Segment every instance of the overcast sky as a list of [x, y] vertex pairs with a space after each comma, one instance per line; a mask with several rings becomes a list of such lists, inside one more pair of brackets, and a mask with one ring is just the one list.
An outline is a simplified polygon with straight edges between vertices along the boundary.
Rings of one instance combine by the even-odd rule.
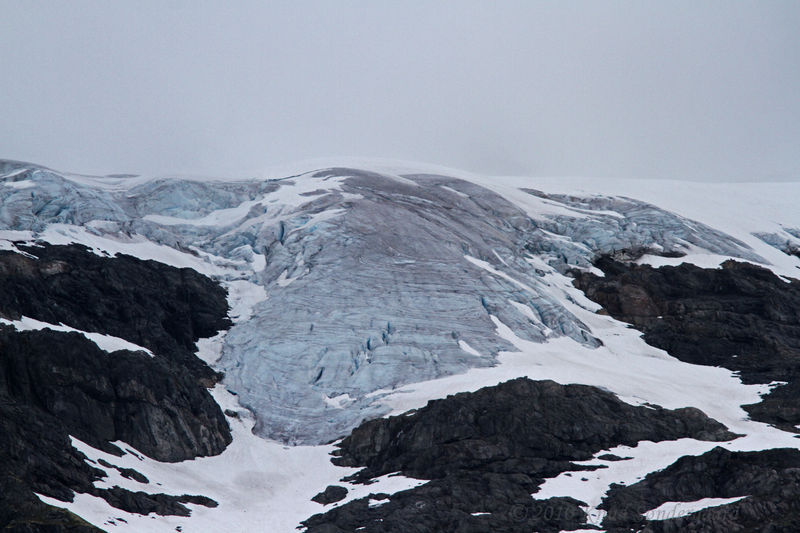
[[87, 173], [179, 173], [249, 176], [284, 162], [332, 156], [369, 156], [430, 162], [486, 174], [577, 175], [723, 180], [800, 179], [800, 1], [784, 1], [483, 2], [463, 1], [180, 1], [0, 1], [0, 158], [28, 160], [63, 170]]

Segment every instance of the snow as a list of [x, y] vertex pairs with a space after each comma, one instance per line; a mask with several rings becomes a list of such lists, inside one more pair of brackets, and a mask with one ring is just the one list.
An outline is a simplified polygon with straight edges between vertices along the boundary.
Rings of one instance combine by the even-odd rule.
[[10, 178], [21, 174], [27, 171], [28, 169], [24, 167], [23, 167], [11, 171], [0, 176], [4, 181], [9, 179]]
[[161, 244], [154, 243], [141, 235], [97, 235], [90, 232], [84, 227], [64, 224], [50, 224], [45, 230], [36, 236], [37, 240], [56, 245], [81, 244], [87, 247], [98, 255], [112, 256], [118, 254], [124, 254], [147, 260], [154, 260], [179, 268], [191, 268], [205, 275], [214, 276], [225, 272], [225, 268], [186, 252]]
[[[401, 475], [397, 473], [392, 473], [372, 479], [369, 484], [354, 484], [339, 482], [335, 484], [348, 488], [348, 494], [344, 499], [325, 507], [325, 511], [344, 505], [354, 500], [366, 497], [370, 494], [374, 494], [383, 493], [391, 495], [406, 490], [418, 487], [427, 483], [427, 481], [410, 478]], [[387, 504], [389, 499], [382, 501]]]
[[684, 263], [690, 263], [702, 268], [720, 268], [723, 263], [732, 257], [715, 254], [698, 252], [693, 252], [677, 258], [652, 255], [646, 254], [639, 259], [634, 263], [642, 265], [649, 265], [655, 268], [663, 266], [677, 266]]
[[251, 318], [257, 305], [267, 300], [269, 296], [263, 286], [254, 283], [246, 280], [233, 280], [223, 284], [228, 291], [228, 299], [230, 307], [229, 315], [235, 322], [240, 323], [245, 322]]
[[28, 180], [23, 180], [19, 181], [4, 181], [0, 184], [6, 187], [17, 189], [26, 189], [31, 188], [36, 186], [35, 182]]
[[469, 195], [464, 193], [460, 191], [458, 191], [450, 187], [444, 185], [440, 185], [439, 187], [460, 197], [465, 198], [469, 198]]
[[458, 343], [461, 349], [470, 354], [476, 356], [481, 356], [480, 352], [479, 352], [472, 347], [465, 341], [460, 339]]
[[283, 270], [281, 274], [276, 281], [277, 285], [281, 287], [285, 287], [291, 284], [296, 278], [288, 278], [287, 275], [287, 270]]
[[192, 219], [150, 214], [143, 217], [145, 219], [163, 225], [172, 225], [187, 224], [195, 226], [227, 226], [239, 221], [244, 218], [252, 208], [261, 204], [261, 199], [244, 202], [236, 207], [225, 209], [216, 210], [203, 217]]
[[[348, 483], [340, 480], [354, 473], [359, 469], [335, 466], [330, 460], [334, 446], [288, 446], [253, 435], [255, 420], [250, 412], [239, 404], [238, 398], [219, 384], [210, 391], [222, 410], [235, 413], [235, 417], [227, 417], [234, 440], [221, 455], [176, 463], [164, 463], [148, 458], [125, 442], [114, 442], [116, 446], [129, 453], [119, 457], [97, 450], [73, 437], [71, 442], [97, 469], [100, 458], [122, 468], [133, 468], [147, 477], [150, 483], [145, 484], [123, 477], [115, 469], [103, 468], [109, 476], [94, 484], [99, 488], [123, 487], [130, 490], [177, 495], [196, 494], [210, 497], [220, 505], [214, 508], [185, 503], [191, 511], [191, 517], [143, 515], [125, 512], [110, 506], [103, 499], [86, 494], [75, 494], [72, 504], [37, 494], [44, 503], [67, 509], [96, 526], [108, 531], [129, 531], [135, 533], [172, 533], [179, 527], [185, 532], [261, 531], [268, 519], [271, 533], [295, 532], [300, 522], [310, 516], [374, 493], [394, 494], [427, 483], [394, 473], [379, 477], [368, 485]], [[267, 294], [263, 287], [244, 280], [225, 282], [229, 292], [230, 316], [236, 324], [249, 320], [255, 306], [266, 300]], [[228, 330], [198, 342], [198, 356], [212, 364], [219, 358]], [[331, 483], [348, 488], [348, 495], [341, 501], [326, 507], [310, 500]], [[351, 400], [344, 394], [327, 400], [332, 406], [340, 408]]]
[[654, 509], [648, 511], [643, 514], [647, 520], [665, 520], [682, 517], [708, 508], [731, 504], [746, 498], [748, 496], [740, 496], [731, 498], [705, 498], [700, 500], [689, 502], [667, 502]]
[[598, 452], [598, 456], [608, 453], [631, 458], [620, 461], [610, 461], [595, 459], [575, 463], [579, 465], [598, 465], [607, 467], [592, 471], [574, 471], [561, 473], [557, 477], [548, 479], [542, 484], [537, 492], [533, 494], [533, 498], [542, 500], [554, 497], [572, 497], [587, 504], [583, 509], [587, 514], [587, 524], [600, 525], [605, 515], [605, 511], [597, 509], [611, 484], [631, 485], [641, 480], [649, 473], [664, 469], [681, 457], [687, 455], [700, 455], [721, 444], [690, 439], [680, 439], [675, 441], [656, 442], [642, 441], [636, 447], [620, 446]]
[[370, 498], [368, 501], [368, 507], [371, 508], [382, 506], [390, 501], [389, 499], [381, 500], [377, 500]]
[[[289, 447], [257, 437], [252, 432], [254, 420], [237, 402], [237, 398], [218, 385], [211, 393], [223, 409], [235, 411], [240, 417], [228, 417], [234, 440], [221, 455], [176, 463], [162, 463], [141, 455], [125, 442], [114, 442], [117, 447], [130, 452], [120, 457], [97, 450], [73, 437], [73, 446], [94, 462], [92, 466], [105, 470], [110, 476], [94, 484], [99, 488], [122, 487], [130, 490], [177, 495], [188, 494], [209, 496], [220, 505], [216, 508], [187, 504], [191, 511], [191, 517], [143, 515], [125, 512], [110, 506], [102, 499], [86, 494], [76, 494], [74, 502], [68, 503], [38, 494], [43, 502], [69, 510], [96, 526], [109, 531], [152, 533], [173, 532], [180, 526], [184, 532], [263, 531], [266, 519], [273, 533], [293, 533], [301, 521], [312, 515], [373, 493], [391, 494], [421, 485], [426, 482], [391, 474], [377, 478], [376, 482], [368, 485], [356, 485], [339, 480], [353, 473], [358, 469], [334, 466], [330, 461], [333, 445]], [[350, 491], [344, 500], [326, 508], [310, 499], [330, 484], [344, 486]], [[101, 459], [122, 468], [133, 468], [147, 477], [150, 483], [145, 484], [123, 477], [113, 469], [100, 467], [96, 463]]]
[[327, 405], [337, 409], [342, 409], [353, 401], [355, 400], [348, 395], [347, 393], [331, 397], [324, 395], [323, 399]]
[[23, 251], [19, 250], [15, 244], [15, 242], [26, 242], [31, 240], [32, 236], [31, 232], [25, 231], [13, 231], [9, 230], [0, 232], [0, 250], [11, 251], [24, 255], [30, 258], [35, 258], [35, 256]]
[[109, 335], [92, 332], [83, 331], [61, 324], [56, 325], [44, 322], [28, 317], [23, 316], [18, 320], [11, 320], [0, 318], [0, 324], [6, 325], [14, 327], [18, 331], [34, 331], [47, 329], [60, 332], [72, 332], [81, 334], [89, 340], [93, 342], [102, 350], [111, 353], [120, 350], [126, 350], [135, 352], [140, 351], [145, 353], [154, 358], [154, 354], [150, 350], [120, 338]]
[[212, 366], [220, 359], [222, 352], [222, 343], [227, 331], [222, 331], [210, 338], [199, 339], [196, 344], [197, 350], [195, 354], [198, 357], [208, 365]]
[[317, 171], [312, 171], [293, 178], [286, 178], [275, 180], [280, 186], [277, 191], [270, 193], [265, 200], [270, 203], [297, 208], [310, 201], [312, 193], [320, 192], [321, 193], [335, 190], [339, 190], [341, 183], [347, 179], [347, 176], [314, 177]]
[[529, 286], [494, 268], [487, 262], [465, 254], [465, 259], [471, 263], [497, 276], [509, 281], [532, 294], [539, 294], [534, 289]]

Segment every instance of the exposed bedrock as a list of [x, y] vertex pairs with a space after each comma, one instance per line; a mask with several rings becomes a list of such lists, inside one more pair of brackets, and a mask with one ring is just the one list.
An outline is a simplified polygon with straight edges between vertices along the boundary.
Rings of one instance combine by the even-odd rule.
[[649, 266], [619, 263], [605, 256], [595, 263], [606, 275], [601, 277], [588, 273], [576, 273], [575, 284], [615, 318], [632, 324], [644, 333], [644, 341], [663, 349], [676, 358], [695, 364], [721, 366], [739, 372], [744, 383], [788, 383], [776, 387], [759, 403], [745, 407], [753, 419], [770, 423], [788, 431], [797, 431], [796, 425], [800, 424], [800, 281], [779, 278], [769, 270], [752, 264], [732, 261], [725, 262], [720, 269], [705, 269], [689, 264], [672, 267], [653, 268]]
[[[368, 505], [369, 498], [356, 500], [306, 521], [310, 533], [353, 531], [363, 526], [367, 532], [506, 531], [556, 531], [575, 528], [585, 523], [586, 516], [577, 500], [562, 497], [539, 501], [531, 498], [545, 478], [567, 471], [597, 468], [574, 465], [573, 461], [587, 460], [600, 451], [621, 444], [634, 446], [641, 440], [662, 441], [687, 437], [720, 442], [736, 437], [722, 425], [693, 408], [669, 410], [625, 404], [609, 393], [590, 386], [557, 384], [520, 378], [494, 386], [429, 402], [424, 408], [399, 416], [365, 422], [339, 444], [335, 464], [364, 467], [351, 479], [367, 483], [371, 478], [395, 472], [430, 481], [421, 487], [394, 494], [382, 505]], [[373, 495], [372, 499], [388, 499]]]
[[[118, 489], [102, 490], [93, 486], [113, 465], [88, 465], [83, 455], [72, 447], [69, 435], [111, 453], [123, 453], [109, 442], [124, 441], [150, 457], [163, 461], [177, 461], [221, 453], [231, 441], [230, 429], [219, 407], [206, 389], [218, 376], [193, 355], [191, 346], [199, 335], [212, 335], [227, 323], [225, 290], [195, 272], [128, 257], [100, 257], [79, 246], [25, 247], [32, 257], [12, 252], [0, 252], [0, 315], [12, 320], [23, 316], [54, 324], [62, 323], [81, 330], [114, 335], [151, 349], [155, 355], [124, 350], [107, 353], [80, 333], [49, 330], [18, 331], [12, 326], [0, 324], [0, 529], [9, 526], [11, 531], [88, 531], [92, 529], [68, 513], [42, 504], [33, 492], [70, 502], [74, 492], [94, 494], [105, 499], [113, 506], [133, 512], [185, 515], [189, 511], [182, 503], [214, 504], [198, 496], [170, 496]], [[147, 478], [124, 468], [119, 472], [147, 486]]]
[[110, 450], [107, 443], [119, 440], [126, 442], [148, 456], [161, 461], [179, 461], [202, 455], [219, 454], [231, 440], [227, 423], [212, 397], [190, 372], [158, 355], [153, 358], [141, 352], [119, 351], [109, 355], [79, 333], [54, 332], [49, 330], [18, 332], [7, 326], [0, 326], [0, 395], [13, 401], [33, 406], [57, 417], [73, 436], [95, 447]]
[[145, 261], [130, 256], [102, 257], [79, 245], [57, 246], [43, 244], [35, 246], [18, 246], [26, 255], [9, 251], [0, 251], [0, 315], [14, 320], [24, 316], [52, 324], [62, 323], [82, 331], [103, 333], [127, 340], [191, 369], [196, 376], [211, 381], [217, 379], [216, 373], [194, 356], [196, 339], [212, 336], [218, 331], [228, 327], [226, 291], [213, 281], [188, 268], [179, 269], [152, 261]]
[[[641, 481], [627, 487], [614, 485], [600, 507], [608, 511], [601, 526], [610, 533], [680, 533], [684, 532], [709, 533], [747, 532], [793, 533], [800, 530], [800, 449], [778, 449], [750, 452], [732, 452], [718, 447], [702, 455], [683, 457], [664, 470], [650, 474]], [[667, 502], [691, 502], [709, 498], [731, 498], [745, 497], [739, 501], [716, 507], [710, 507], [683, 517], [672, 517], [668, 506], [660, 520], [646, 521], [643, 513], [657, 508]]]

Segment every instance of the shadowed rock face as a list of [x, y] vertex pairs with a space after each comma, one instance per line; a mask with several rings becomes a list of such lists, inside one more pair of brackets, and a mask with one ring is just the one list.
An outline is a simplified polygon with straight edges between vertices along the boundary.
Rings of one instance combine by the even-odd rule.
[[[610, 533], [632, 533], [638, 531], [650, 533], [675, 533], [688, 532], [719, 533], [756, 531], [765, 532], [794, 532], [800, 530], [800, 451], [795, 449], [777, 449], [755, 452], [731, 452], [722, 448], [716, 448], [702, 455], [683, 457], [664, 470], [649, 475], [642, 481], [626, 487], [617, 485], [612, 487], [602, 506], [608, 512], [601, 526]], [[647, 522], [642, 514], [667, 502], [690, 502], [708, 498], [732, 498], [743, 496], [747, 498], [723, 506], [708, 508], [685, 517]]]
[[128, 256], [105, 258], [90, 252], [82, 246], [43, 246], [18, 246], [29, 255], [0, 250], [0, 315], [13, 319], [24, 316], [52, 324], [62, 323], [82, 331], [103, 333], [124, 339], [190, 368], [195, 375], [211, 382], [219, 376], [193, 355], [196, 339], [212, 336], [218, 331], [228, 327], [226, 293], [214, 282], [190, 269], [180, 269]]
[[[98, 490], [91, 483], [105, 476], [110, 465], [89, 466], [71, 444], [69, 435], [113, 454], [121, 451], [108, 442], [123, 440], [149, 456], [162, 461], [177, 461], [221, 453], [232, 439], [222, 412], [206, 389], [218, 376], [193, 355], [193, 344], [200, 335], [209, 336], [228, 324], [225, 290], [195, 272], [128, 257], [100, 257], [79, 246], [23, 247], [30, 256], [0, 250], [0, 315], [13, 319], [23, 316], [55, 324], [62, 323], [81, 330], [115, 335], [153, 350], [155, 358], [141, 351], [105, 352], [81, 334], [49, 330], [21, 331], [0, 324], [0, 529], [8, 526], [10, 531], [37, 531], [35, 524], [45, 524], [53, 532], [94, 530], [68, 513], [44, 506], [32, 492], [71, 502], [74, 491], [104, 498], [112, 505], [132, 512], [188, 515], [188, 510], [181, 502], [215, 505], [209, 500], [193, 496], [150, 495], [120, 489]], [[128, 476], [147, 482], [138, 472], [127, 472]]]
[[[586, 523], [579, 502], [565, 497], [535, 502], [531, 497], [545, 477], [552, 477], [563, 471], [597, 468], [575, 466], [572, 461], [586, 460], [602, 450], [621, 444], [634, 446], [641, 440], [663, 441], [687, 437], [716, 441], [736, 438], [725, 427], [695, 409], [668, 410], [627, 405], [613, 395], [593, 387], [517, 379], [502, 384], [429, 402], [427, 406], [410, 414], [365, 422], [339, 444], [335, 464], [365, 467], [352, 477], [359, 482], [394, 472], [431, 481], [425, 485], [393, 495], [388, 503], [372, 508], [364, 498], [312, 518], [305, 523], [311, 533], [349, 531], [363, 526], [367, 532], [414, 531], [557, 531]], [[545, 517], [544, 507], [551, 509]], [[475, 516], [471, 513], [491, 513]]]
[[608, 258], [602, 258], [595, 264], [605, 272], [605, 278], [586, 273], [578, 273], [574, 283], [615, 318], [632, 324], [643, 332], [645, 341], [668, 352], [676, 358], [695, 364], [719, 366], [738, 371], [744, 383], [789, 382], [775, 388], [759, 403], [745, 407], [753, 419], [771, 423], [785, 430], [796, 432], [795, 426], [800, 424], [800, 281], [780, 279], [767, 269], [750, 264], [731, 261], [724, 263], [722, 269], [703, 269], [689, 264], [658, 268], [620, 263]]
[[[682, 360], [697, 364], [720, 366], [738, 371], [744, 383], [786, 383], [773, 389], [760, 403], [744, 406], [753, 419], [770, 423], [796, 434], [800, 413], [800, 281], [780, 279], [768, 270], [751, 264], [729, 261], [719, 269], [703, 269], [689, 264], [657, 268], [621, 263], [603, 256], [595, 263], [606, 275], [601, 277], [586, 273], [576, 273], [575, 284], [613, 316], [643, 331], [645, 341]], [[665, 470], [648, 475], [643, 481], [627, 487], [613, 486], [601, 507], [607, 511], [602, 527], [611, 533], [654, 532], [674, 533], [685, 532], [722, 533], [742, 531], [791, 532], [800, 530], [800, 450], [778, 449], [754, 452], [733, 452], [717, 448], [703, 455], [683, 457]], [[685, 517], [648, 521], [641, 515], [667, 502], [689, 502], [709, 498], [730, 498], [747, 496], [730, 504], [705, 509]]]

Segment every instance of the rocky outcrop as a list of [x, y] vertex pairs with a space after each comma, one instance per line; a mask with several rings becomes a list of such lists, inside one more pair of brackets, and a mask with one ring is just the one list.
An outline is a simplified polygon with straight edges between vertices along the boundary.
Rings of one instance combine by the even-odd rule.
[[366, 422], [340, 443], [333, 462], [340, 465], [364, 467], [350, 479], [361, 482], [393, 472], [431, 481], [417, 488], [392, 495], [387, 502], [377, 506], [368, 506], [368, 499], [359, 499], [306, 521], [310, 533], [350, 531], [363, 527], [366, 532], [416, 531], [421, 532], [450, 531], [468, 532], [555, 531], [575, 528], [586, 522], [578, 500], [557, 497], [540, 501], [530, 498], [544, 479], [565, 471], [598, 468], [574, 465], [573, 461], [587, 460], [600, 451], [621, 444], [633, 446], [641, 440], [663, 441], [687, 437], [716, 441], [736, 438], [725, 427], [693, 408], [670, 410], [625, 404], [610, 393], [590, 386], [557, 384], [551, 381], [536, 381], [520, 378], [492, 387], [429, 402], [426, 407], [404, 415]]
[[345, 487], [334, 485], [329, 485], [326, 489], [313, 497], [312, 501], [326, 505], [340, 501], [347, 496], [348, 491]]
[[[627, 487], [618, 485], [613, 486], [601, 507], [608, 511], [601, 526], [610, 533], [631, 533], [639, 531], [649, 533], [672, 533], [695, 532], [699, 533], [760, 532], [795, 532], [800, 530], [800, 449], [776, 449], [754, 452], [732, 452], [719, 447], [699, 456], [685, 456], [664, 470], [650, 474], [643, 480]], [[738, 501], [721, 506], [707, 508], [687, 516], [647, 521], [642, 514], [668, 502], [690, 502], [708, 498], [730, 498], [745, 497]]]
[[[94, 487], [93, 482], [104, 477], [113, 464], [89, 465], [69, 440], [71, 436], [110, 453], [123, 453], [109, 442], [124, 441], [150, 457], [163, 461], [176, 461], [220, 453], [232, 439], [225, 417], [207, 389], [219, 376], [192, 354], [198, 336], [209, 336], [228, 324], [226, 294], [217, 284], [195, 272], [128, 257], [101, 257], [79, 246], [19, 247], [26, 253], [0, 252], [0, 314], [10, 320], [27, 317], [54, 324], [62, 323], [80, 330], [113, 335], [150, 349], [154, 357], [142, 351], [119, 350], [108, 354], [81, 333], [50, 330], [18, 331], [12, 326], [0, 324], [0, 526], [15, 531], [88, 531], [94, 529], [66, 512], [43, 505], [33, 492], [70, 502], [74, 492], [87, 493], [106, 499], [111, 505], [132, 512], [188, 515], [185, 503], [216, 505], [203, 496], [173, 496]], [[136, 471], [120, 472], [146, 485], [148, 480]]]
[[644, 333], [644, 340], [677, 358], [695, 364], [720, 366], [739, 372], [744, 383], [787, 383], [776, 387], [759, 403], [745, 407], [753, 419], [771, 423], [788, 431], [797, 431], [795, 426], [800, 424], [800, 288], [800, 281], [779, 278], [767, 269], [748, 263], [726, 261], [720, 269], [705, 269], [689, 264], [672, 267], [653, 268], [645, 265], [625, 264], [603, 256], [595, 263], [606, 275], [601, 277], [586, 272], [576, 273], [575, 285], [616, 319], [629, 323]]
[[195, 376], [163, 357], [123, 351], [107, 354], [79, 333], [54, 332], [49, 330], [18, 332], [7, 326], [0, 326], [0, 395], [14, 402], [32, 406], [54, 416], [69, 430], [69, 434], [95, 447], [113, 451], [108, 443], [119, 440], [129, 443], [142, 453], [161, 461], [176, 461], [220, 453], [231, 440], [227, 424], [217, 405]]
[[81, 245], [61, 246], [44, 245], [30, 246], [17, 245], [25, 254], [0, 250], [0, 315], [13, 320], [23, 316], [54, 324], [62, 323], [82, 331], [103, 333], [124, 339], [148, 349], [191, 370], [192, 375], [211, 381], [219, 377], [194, 355], [196, 339], [212, 336], [219, 330], [230, 327], [227, 312], [226, 292], [218, 284], [188, 268], [179, 269], [152, 261], [145, 261], [129, 256], [104, 257], [90, 252]]

